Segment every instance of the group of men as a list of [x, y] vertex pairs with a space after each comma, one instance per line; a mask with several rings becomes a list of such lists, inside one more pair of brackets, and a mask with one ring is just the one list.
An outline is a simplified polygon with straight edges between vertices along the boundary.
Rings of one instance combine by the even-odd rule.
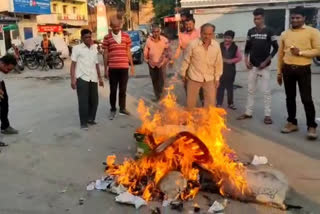
[[[259, 78], [264, 97], [264, 124], [272, 124], [271, 109], [270, 65], [273, 57], [278, 53], [278, 73], [277, 80], [280, 85], [284, 82], [285, 87], [288, 115], [288, 122], [282, 130], [283, 133], [290, 133], [298, 130], [296, 115], [296, 83], [298, 83], [307, 118], [308, 139], [317, 139], [314, 104], [312, 100], [311, 85], [311, 61], [314, 56], [320, 55], [320, 34], [318, 30], [305, 25], [305, 10], [300, 6], [291, 11], [291, 28], [281, 34], [279, 45], [273, 31], [264, 25], [264, 9], [258, 8], [253, 12], [255, 27], [249, 30], [244, 53], [245, 63], [248, 70], [248, 92], [246, 112], [237, 119], [240, 120], [251, 119], [253, 115], [254, 98]], [[187, 108], [191, 110], [196, 107], [199, 95], [205, 107], [213, 106], [222, 107], [225, 89], [227, 90], [228, 102], [228, 108], [235, 110], [233, 95], [233, 85], [236, 74], [236, 64], [242, 60], [242, 54], [233, 40], [236, 32], [229, 30], [224, 33], [224, 41], [219, 44], [215, 39], [215, 26], [209, 23], [202, 25], [200, 31], [195, 28], [195, 20], [191, 17], [185, 19], [184, 32], [179, 34], [179, 45], [174, 55], [172, 55], [168, 39], [161, 35], [161, 27], [154, 25], [152, 29], [152, 34], [147, 40], [144, 50], [144, 58], [148, 65], [155, 94], [155, 102], [162, 98], [165, 78], [165, 67], [182, 56], [182, 61], [180, 73], [185, 84], [187, 99]], [[90, 30], [81, 30], [83, 43], [75, 47], [72, 54], [71, 79], [72, 88], [77, 90], [78, 94], [81, 128], [88, 129], [88, 125], [94, 125], [98, 101], [98, 84], [104, 86], [98, 63], [97, 51], [93, 44]], [[117, 90], [119, 86], [119, 114], [130, 115], [126, 108], [126, 90], [130, 68], [132, 76], [134, 72], [134, 67], [130, 50], [131, 42], [129, 35], [121, 30], [121, 20], [114, 17], [111, 21], [112, 32], [105, 36], [103, 43], [104, 55], [105, 77], [109, 79], [110, 87], [110, 120], [114, 119], [117, 110], [116, 106]]]

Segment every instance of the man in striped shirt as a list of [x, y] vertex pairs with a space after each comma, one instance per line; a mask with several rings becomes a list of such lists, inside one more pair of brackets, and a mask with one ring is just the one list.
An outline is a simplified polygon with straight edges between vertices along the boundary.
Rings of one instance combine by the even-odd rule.
[[117, 89], [119, 84], [119, 99], [120, 115], [130, 115], [126, 108], [126, 94], [128, 78], [129, 63], [131, 66], [130, 70], [132, 75], [134, 75], [134, 68], [131, 51], [131, 40], [129, 35], [121, 31], [121, 22], [117, 19], [111, 19], [111, 26], [112, 30], [109, 34], [105, 36], [103, 43], [104, 55], [105, 73], [105, 77], [109, 79], [110, 91], [110, 104], [111, 106], [109, 119], [113, 120], [116, 115], [117, 108], [116, 107], [116, 103]]

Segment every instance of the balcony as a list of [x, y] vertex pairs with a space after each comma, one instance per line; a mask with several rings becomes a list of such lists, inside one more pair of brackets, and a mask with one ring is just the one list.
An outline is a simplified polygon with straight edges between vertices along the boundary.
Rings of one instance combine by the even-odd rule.
[[76, 21], [86, 21], [88, 20], [87, 16], [83, 15], [71, 14], [57, 14], [58, 18], [58, 20], [62, 20], [69, 21], [67, 20]]

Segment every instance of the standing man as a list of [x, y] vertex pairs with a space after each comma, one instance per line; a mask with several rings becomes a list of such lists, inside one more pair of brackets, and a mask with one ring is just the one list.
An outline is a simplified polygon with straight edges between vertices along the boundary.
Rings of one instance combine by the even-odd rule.
[[[12, 68], [11, 70], [12, 65], [17, 65], [17, 63], [16, 59], [14, 55], [4, 55], [0, 60], [0, 85], [1, 91], [0, 96], [1, 94], [0, 109], [1, 129], [1, 133], [4, 134], [10, 135], [14, 134], [18, 134], [18, 130], [14, 129], [16, 128], [11, 127], [8, 117], [9, 111], [9, 99], [5, 83], [3, 76], [13, 70]], [[15, 59], [14, 61], [12, 58], [13, 56]]]
[[152, 36], [147, 39], [146, 44], [144, 50], [144, 58], [147, 63], [149, 66], [149, 70], [152, 81], [153, 86], [156, 99], [155, 101], [159, 101], [162, 95], [164, 86], [164, 82], [165, 68], [168, 62], [170, 57], [169, 54], [169, 44], [168, 39], [163, 36], [160, 35], [161, 31], [159, 26], [155, 25], [153, 26], [152, 27]]
[[105, 76], [107, 78], [109, 78], [110, 88], [110, 104], [111, 106], [109, 119], [113, 120], [116, 115], [116, 109], [117, 89], [119, 84], [119, 99], [120, 115], [131, 115], [126, 108], [126, 94], [128, 78], [129, 63], [131, 66], [131, 75], [134, 75], [134, 66], [132, 58], [131, 49], [131, 40], [129, 35], [121, 31], [121, 21], [118, 19], [111, 19], [111, 26], [112, 30], [109, 34], [105, 36], [103, 43], [104, 54]]
[[41, 42], [41, 47], [45, 55], [48, 55], [53, 47], [52, 43], [48, 37], [48, 35], [47, 34], [43, 34], [43, 40]]
[[201, 38], [195, 40], [189, 45], [185, 54], [183, 64], [182, 62], [181, 75], [186, 83], [187, 89], [187, 108], [190, 109], [195, 108], [200, 88], [202, 88], [204, 93], [204, 106], [207, 107], [211, 106], [215, 106], [216, 100], [216, 91], [219, 85], [219, 81], [223, 71], [223, 62], [221, 52], [219, 45], [213, 38], [214, 30], [214, 26], [208, 23], [201, 26]]
[[[271, 91], [269, 81], [270, 83], [270, 72], [269, 67], [271, 63], [271, 59], [275, 56], [278, 50], [278, 46], [276, 38], [272, 30], [265, 26], [264, 21], [264, 9], [258, 8], [253, 12], [254, 18], [254, 22], [256, 26], [248, 31], [247, 39], [245, 49], [245, 60], [246, 66], [249, 71], [248, 80], [248, 95], [246, 108], [246, 112], [241, 116], [237, 118], [238, 120], [251, 119], [252, 117], [254, 103], [254, 99], [258, 80], [259, 76], [261, 79], [261, 87], [263, 91], [264, 95], [264, 104], [265, 108], [264, 112], [265, 116], [264, 121], [265, 124], [272, 124], [273, 122], [271, 118]], [[271, 45], [273, 49], [271, 53], [271, 51]]]
[[87, 29], [81, 30], [81, 35], [82, 43], [74, 47], [72, 53], [71, 60], [72, 60], [70, 72], [71, 74], [71, 86], [73, 90], [77, 90], [79, 108], [79, 112], [81, 129], [88, 130], [88, 125], [94, 125], [97, 123], [95, 121], [99, 98], [98, 95], [98, 84], [103, 87], [104, 83], [101, 75], [99, 66], [98, 61], [98, 55], [97, 48], [93, 45], [92, 36], [92, 32]]
[[228, 104], [228, 108], [233, 109], [231, 110], [236, 110], [233, 99], [233, 90], [234, 92], [233, 85], [235, 80], [236, 72], [236, 63], [240, 62], [242, 58], [242, 56], [240, 52], [238, 47], [233, 40], [235, 35], [235, 31], [229, 30], [224, 33], [224, 42], [220, 42], [220, 47], [222, 52], [223, 62], [223, 73], [220, 79], [220, 83], [217, 94], [217, 107], [221, 107], [223, 103], [224, 95], [224, 91], [227, 90]]
[[315, 121], [315, 109], [312, 97], [311, 76], [311, 68], [312, 58], [320, 55], [320, 34], [318, 30], [314, 28], [305, 25], [305, 11], [303, 7], [296, 7], [291, 13], [291, 28], [281, 34], [278, 65], [278, 82], [280, 86], [283, 79], [286, 95], [286, 103], [288, 114], [288, 122], [282, 130], [282, 133], [290, 133], [298, 130], [296, 115], [296, 86], [298, 82], [301, 99], [306, 113], [308, 132], [307, 137], [312, 140], [316, 139], [318, 136], [316, 130], [317, 125]]
[[[2, 129], [2, 133], [7, 134], [16, 134], [19, 132], [11, 127], [10, 127], [8, 119], [8, 97], [3, 79], [4, 79], [4, 76], [14, 69], [17, 64], [16, 58], [12, 55], [6, 55], [1, 58], [0, 59], [0, 79], [1, 83], [0, 88], [0, 111], [1, 117], [2, 127], [6, 127], [5, 129]], [[0, 139], [0, 147], [4, 147], [9, 145], [3, 143]], [[3, 125], [7, 125], [7, 128], [6, 126]]]

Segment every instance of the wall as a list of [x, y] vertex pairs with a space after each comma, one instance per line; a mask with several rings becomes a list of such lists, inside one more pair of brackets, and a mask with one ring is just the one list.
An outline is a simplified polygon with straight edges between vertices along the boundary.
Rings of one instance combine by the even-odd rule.
[[22, 42], [23, 41], [25, 40], [24, 29], [25, 28], [32, 28], [33, 32], [33, 37], [36, 37], [38, 35], [37, 24], [36, 17], [35, 15], [31, 15], [31, 19], [22, 19], [18, 24], [20, 34], [20, 38]]
[[0, 12], [8, 11], [12, 11], [10, 10], [11, 8], [11, 1], [13, 0], [0, 0], [1, 4], [0, 2]]
[[[54, 13], [64, 16], [62, 15], [78, 16], [76, 15], [84, 16], [84, 20], [88, 20], [88, 16], [87, 5], [85, 2], [79, 2], [75, 1], [74, 3], [72, 2], [53, 1], [51, 1], [51, 12]], [[65, 14], [63, 11], [63, 8], [65, 5], [67, 10]], [[73, 7], [76, 7], [76, 14], [73, 13]], [[54, 5], [56, 5], [56, 11], [54, 11]]]

